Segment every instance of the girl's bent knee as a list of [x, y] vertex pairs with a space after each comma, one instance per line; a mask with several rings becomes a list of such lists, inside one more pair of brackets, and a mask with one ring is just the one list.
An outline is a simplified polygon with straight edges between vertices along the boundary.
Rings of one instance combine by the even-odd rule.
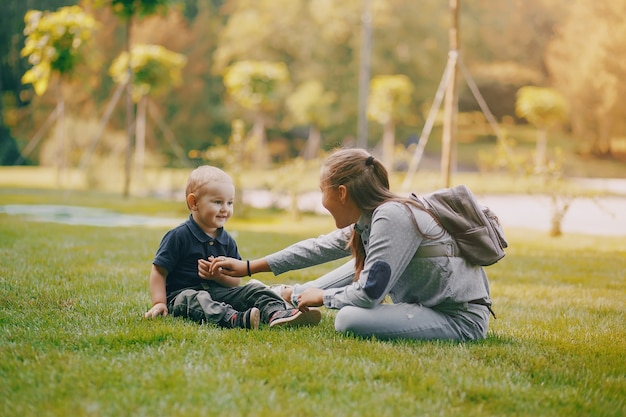
[[340, 309], [337, 314], [335, 318], [335, 331], [343, 333], [353, 331], [355, 322], [354, 317], [356, 308], [351, 306], [347, 306]]

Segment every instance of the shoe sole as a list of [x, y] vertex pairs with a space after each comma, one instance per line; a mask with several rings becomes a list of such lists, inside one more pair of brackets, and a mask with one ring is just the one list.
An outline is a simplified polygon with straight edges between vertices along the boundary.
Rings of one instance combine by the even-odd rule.
[[249, 328], [252, 330], [257, 330], [259, 329], [260, 321], [260, 310], [257, 308], [253, 308], [250, 313], [249, 320]]
[[282, 326], [280, 327], [303, 326], [313, 326], [319, 324], [321, 317], [321, 311], [315, 308], [311, 308], [306, 312], [300, 311], [296, 314], [292, 316], [275, 320], [270, 323], [268, 327]]

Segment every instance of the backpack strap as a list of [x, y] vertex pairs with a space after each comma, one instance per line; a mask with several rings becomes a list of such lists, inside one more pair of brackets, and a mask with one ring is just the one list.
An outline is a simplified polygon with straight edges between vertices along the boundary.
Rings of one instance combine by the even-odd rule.
[[449, 241], [444, 243], [419, 247], [415, 255], [417, 257], [423, 258], [432, 257], [442, 257], [440, 256], [454, 257], [459, 256], [459, 249], [454, 241]]
[[[422, 258], [447, 256], [448, 257], [455, 257], [460, 256], [460, 251], [458, 246], [454, 240], [451, 240], [447, 242], [438, 243], [431, 245], [420, 245], [414, 256]], [[407, 210], [415, 226], [416, 230], [419, 230], [416, 219], [408, 205], [405, 202], [404, 206]], [[412, 196], [416, 201], [421, 202], [414, 193]]]
[[490, 313], [494, 318], [495, 319], [497, 319], [495, 312], [492, 309], [492, 304], [487, 302], [482, 299], [476, 299], [478, 300], [474, 300], [468, 301], [468, 304], [474, 304], [486, 306]]

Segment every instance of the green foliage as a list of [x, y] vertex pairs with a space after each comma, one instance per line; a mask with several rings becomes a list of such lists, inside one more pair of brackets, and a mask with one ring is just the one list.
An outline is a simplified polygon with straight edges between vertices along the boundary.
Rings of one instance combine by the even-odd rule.
[[371, 81], [370, 94], [368, 98], [367, 114], [370, 119], [382, 124], [401, 120], [408, 115], [413, 91], [413, 85], [410, 79], [405, 75], [383, 75], [375, 76]]
[[164, 12], [172, 1], [173, 0], [95, 0], [95, 5], [100, 6], [109, 5], [114, 14], [125, 20], [129, 20], [136, 16], [141, 16], [139, 17], [148, 16], [160, 12]]
[[0, 165], [14, 165], [17, 161], [21, 161], [21, 165], [25, 163], [17, 146], [15, 139], [11, 134], [10, 130], [0, 124]]
[[128, 82], [128, 70], [129, 64], [133, 74], [133, 94], [136, 101], [152, 92], [156, 92], [164, 90], [172, 85], [179, 85], [182, 81], [181, 70], [185, 65], [187, 60], [185, 56], [171, 51], [159, 45], [150, 45], [140, 44], [133, 47], [130, 54], [130, 64], [129, 61], [129, 54], [124, 51], [114, 60], [110, 68], [110, 73], [116, 83], [121, 84]]
[[612, 151], [612, 138], [623, 137], [626, 130], [626, 107], [622, 98], [626, 93], [624, 54], [626, 54], [626, 20], [622, 18], [626, 10], [626, 0], [599, 0], [590, 2], [580, 1], [572, 4], [546, 50], [546, 63], [554, 82], [554, 87], [566, 96], [571, 108], [572, 130], [577, 137], [586, 138], [589, 152], [598, 155], [609, 155]]
[[317, 80], [307, 81], [299, 85], [287, 99], [286, 103], [296, 125], [305, 125], [312, 124], [319, 127], [327, 126], [331, 118], [332, 105], [337, 99], [337, 95], [333, 92], [325, 90], [321, 82]]
[[[498, 121], [505, 117], [511, 117], [515, 115], [515, 96], [518, 90], [524, 86], [531, 85], [543, 85], [544, 77], [540, 71], [528, 66], [526, 60], [524, 63], [509, 61], [491, 61], [473, 65], [469, 71], [481, 95], [489, 105], [490, 110]], [[459, 87], [459, 112], [481, 111], [479, 104], [466, 83], [460, 82]]]
[[27, 56], [30, 64], [34, 66], [25, 72], [22, 78], [22, 83], [31, 83], [38, 95], [44, 94], [47, 89], [51, 72], [55, 71], [63, 75], [70, 74], [74, 69], [80, 57], [80, 48], [87, 41], [91, 39], [96, 23], [93, 17], [78, 6], [61, 7], [57, 12], [44, 12], [37, 10], [29, 10], [24, 17], [25, 25], [24, 32], [27, 36], [24, 47], [21, 52], [21, 56]]
[[289, 79], [289, 74], [287, 66], [281, 62], [253, 61], [240, 61], [235, 63], [226, 69], [223, 80], [228, 93], [233, 97], [236, 102], [245, 108], [256, 110], [261, 110], [273, 106], [282, 95], [282, 88]]
[[[337, 95], [323, 128], [324, 142], [334, 146], [354, 135], [357, 118], [359, 49], [361, 44], [360, 28], [364, 2], [360, 0], [331, 1], [275, 0], [225, 0], [145, 1], [81, 0], [80, 4], [108, 7], [90, 9], [102, 25], [87, 49], [89, 68], [79, 68], [71, 84], [63, 84], [68, 111], [79, 113], [76, 117], [103, 113], [113, 90], [106, 70], [124, 42], [116, 12], [131, 30], [133, 43], [159, 44], [190, 57], [182, 73], [184, 82], [168, 95], [153, 99], [171, 130], [186, 150], [200, 149], [226, 142], [232, 117], [243, 117], [246, 112], [232, 112], [221, 77], [228, 65], [245, 60], [286, 63], [294, 87], [313, 80]], [[460, 8], [460, 43], [464, 62], [497, 120], [514, 116], [515, 92], [524, 85], [553, 86], [566, 96], [571, 108], [574, 145], [584, 152], [588, 142], [604, 156], [625, 134], [624, 104], [618, 99], [626, 94], [623, 79], [624, 33], [623, 0], [600, 0], [592, 2], [567, 2], [563, 0], [531, 0], [523, 2], [490, 2], [467, 0]], [[446, 62], [448, 47], [449, 9], [447, 2], [417, 2], [413, 0], [372, 0], [372, 67], [371, 74], [405, 74], [415, 86], [406, 118], [395, 134], [403, 142], [421, 130]], [[0, 51], [4, 91], [10, 91], [14, 99], [4, 109], [7, 123], [23, 148], [27, 139], [33, 137], [52, 109], [48, 97], [32, 99], [30, 90], [20, 84], [24, 62], [14, 58], [23, 44], [20, 37], [26, 2], [14, 0], [5, 3], [0, 19]], [[287, 138], [291, 155], [281, 155], [281, 160], [294, 155], [300, 135], [292, 135], [294, 121], [287, 117], [279, 100], [271, 119], [269, 143], [275, 138]], [[178, 160], [156, 131], [148, 144], [171, 156], [171, 164]], [[460, 92], [461, 110], [478, 108], [473, 94]], [[119, 105], [111, 116], [109, 127], [123, 129], [124, 114]], [[58, 5], [58, 1], [40, 0], [36, 3], [41, 10]], [[381, 131], [375, 124], [370, 131], [370, 145]], [[150, 12], [165, 10], [165, 3], [173, 5], [164, 14], [147, 16]], [[149, 17], [145, 19], [132, 19], [132, 15]], [[19, 107], [32, 101], [31, 107]]]
[[533, 126], [540, 128], [547, 128], [561, 123], [566, 120], [568, 109], [568, 105], [564, 97], [557, 91], [553, 89], [530, 86], [525, 86], [520, 89], [517, 94], [516, 109], [516, 114], [520, 117], [526, 118]]
[[[319, 327], [298, 329], [225, 330], [172, 318], [147, 321], [140, 318], [149, 305], [148, 270], [164, 229], [80, 227], [41, 223], [35, 225], [0, 213], [0, 335], [2, 411], [5, 417], [161, 415], [264, 416], [402, 416], [494, 416], [513, 415], [522, 417], [575, 415], [617, 417], [625, 414], [626, 336], [623, 295], [626, 290], [626, 238], [582, 236], [552, 240], [524, 230], [507, 230], [510, 246], [505, 259], [488, 270], [498, 320], [492, 320], [487, 340], [475, 343], [423, 342], [366, 340], [334, 332], [334, 311], [326, 310]], [[295, 241], [333, 228], [332, 224], [310, 217], [288, 225], [280, 212], [271, 217], [232, 224], [243, 256], [252, 258], [269, 253]], [[301, 282], [325, 272], [329, 266], [276, 277], [264, 275], [261, 279], [267, 282]], [[109, 200], [137, 213], [156, 208], [154, 201], [122, 200], [119, 196]]]

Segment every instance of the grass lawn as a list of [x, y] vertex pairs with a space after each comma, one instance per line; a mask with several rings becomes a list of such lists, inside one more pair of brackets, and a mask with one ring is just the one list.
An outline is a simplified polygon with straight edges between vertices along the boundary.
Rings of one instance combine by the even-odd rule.
[[[564, 236], [558, 239], [520, 230], [507, 230], [510, 248], [505, 259], [488, 269], [497, 320], [493, 320], [487, 340], [476, 343], [423, 342], [366, 340], [336, 333], [333, 327], [334, 310], [323, 310], [323, 320], [318, 327], [298, 329], [223, 330], [209, 325], [201, 326], [178, 319], [142, 320], [142, 314], [149, 307], [148, 274], [152, 259], [165, 228], [107, 228], [31, 222], [0, 213], [0, 416], [25, 416], [519, 416], [626, 416], [626, 237]], [[306, 217], [294, 224], [275, 213], [263, 212], [262, 222], [232, 219], [228, 229], [236, 234], [242, 255], [249, 259], [269, 253], [295, 241], [331, 230], [334, 223], [327, 217]], [[123, 211], [186, 218], [177, 205], [146, 200], [105, 205]], [[328, 265], [274, 277], [266, 273], [255, 277], [267, 282], [297, 282], [310, 279], [330, 269]], [[32, 195], [15, 193], [2, 198], [13, 203], [32, 201]], [[83, 204], [73, 200], [64, 204]]]

